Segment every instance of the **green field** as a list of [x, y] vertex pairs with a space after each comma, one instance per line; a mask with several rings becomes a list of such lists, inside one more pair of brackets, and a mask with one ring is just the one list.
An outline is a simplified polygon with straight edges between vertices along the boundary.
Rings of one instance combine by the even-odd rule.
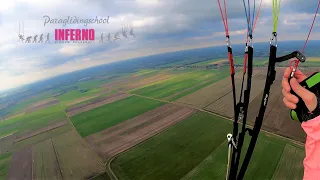
[[153, 109], [159, 106], [164, 104], [164, 103], [157, 101], [149, 99], [139, 97], [135, 96], [132, 96], [127, 98], [96, 108], [92, 110], [81, 113], [71, 117], [71, 120], [82, 137], [85, 137], [92, 134], [103, 130], [107, 128], [134, 117], [139, 115], [145, 112]]
[[[194, 64], [191, 65], [203, 66], [210, 65], [215, 63], [219, 61], [226, 60], [227, 60], [227, 64], [229, 67], [229, 63], [228, 58], [225, 58], [221, 59], [215, 59], [204, 61]], [[256, 65], [264, 65], [268, 63], [268, 57], [254, 57], [253, 60], [253, 64]], [[234, 64], [237, 65], [243, 65], [243, 63], [244, 57], [242, 56], [234, 56]]]
[[[200, 112], [188, 118], [182, 122], [170, 128], [163, 133], [152, 138], [146, 142], [120, 155], [113, 160], [111, 166], [117, 176], [121, 179], [207, 179], [224, 179], [226, 171], [227, 157], [226, 133], [232, 130], [232, 122], [223, 119], [212, 115]], [[245, 177], [245, 179], [271, 179], [275, 173], [282, 155], [285, 156], [284, 150], [286, 145], [291, 143], [290, 142], [271, 136], [261, 133], [252, 159]], [[303, 161], [297, 157], [296, 161], [289, 161], [292, 163], [291, 168], [296, 166]], [[248, 144], [247, 140], [243, 148], [245, 149]], [[300, 174], [293, 178], [301, 178]], [[291, 173], [288, 168], [285, 173]], [[302, 146], [298, 151], [303, 152]]]
[[94, 97], [78, 102], [73, 104], [69, 104], [64, 108], [67, 108], [65, 109], [70, 108], [84, 104], [94, 101], [100, 98], [103, 98], [113, 94], [117, 93], [116, 91], [112, 90], [111, 92], [100, 95], [96, 97]]
[[65, 119], [65, 114], [61, 108], [62, 107], [58, 104], [38, 111], [33, 112], [29, 114], [20, 115], [3, 121], [0, 121], [0, 137], [1, 137], [14, 133], [16, 133], [16, 135], [21, 135], [24, 133], [38, 129], [44, 127], [48, 125]]
[[0, 155], [0, 178], [1, 180], [5, 180], [7, 176], [8, 170], [9, 169], [12, 155], [12, 153], [8, 153]]
[[[172, 74], [173, 77], [167, 80], [157, 83], [145, 86], [141, 88], [132, 91], [132, 93], [155, 98], [168, 98], [168, 100], [174, 100], [199, 89], [215, 82], [223, 78], [224, 77], [228, 76], [229, 69], [225, 68], [221, 70], [183, 70], [177, 71]], [[185, 90], [186, 92], [178, 93]]]
[[6, 114], [6, 116], [10, 116], [11, 115], [20, 113], [24, 112], [25, 108], [26, 108], [30, 105], [37, 102], [44, 100], [51, 97], [50, 91], [49, 91], [42, 93], [38, 95], [22, 101], [14, 105], [9, 107], [10, 108], [2, 109], [5, 112], [1, 113], [0, 112], [0, 116], [2, 114]]
[[117, 157], [112, 163], [112, 168], [116, 174], [121, 179], [179, 179], [189, 172], [221, 144], [226, 138], [225, 130], [230, 129], [232, 122], [221, 120], [221, 118], [204, 113], [197, 113], [188, 118], [181, 123], [169, 128], [166, 132], [152, 138], [145, 143], [140, 145], [129, 151]]
[[65, 93], [60, 96], [56, 97], [61, 101], [61, 103], [65, 105], [73, 101], [83, 97], [89, 97], [94, 95], [98, 95], [101, 91], [101, 89], [97, 88], [98, 89], [93, 89], [86, 92], [80, 92], [80, 90], [72, 90]]

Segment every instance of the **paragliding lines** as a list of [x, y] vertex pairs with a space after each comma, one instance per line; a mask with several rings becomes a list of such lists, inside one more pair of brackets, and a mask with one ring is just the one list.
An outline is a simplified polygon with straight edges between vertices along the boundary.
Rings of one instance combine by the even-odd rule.
[[[230, 172], [229, 179], [236, 179], [239, 164], [241, 151], [243, 144], [246, 131], [247, 131], [246, 124], [248, 108], [250, 100], [251, 84], [253, 68], [253, 32], [257, 22], [260, 12], [262, 1], [260, 1], [260, 5], [255, 18], [256, 9], [255, 0], [253, 3], [253, 7], [252, 18], [251, 15], [250, 4], [250, 0], [248, 0], [246, 5], [245, 0], [243, 0], [244, 8], [247, 21], [247, 38], [245, 50], [244, 59], [243, 75], [241, 89], [239, 102], [236, 107], [235, 121], [242, 120], [242, 128], [238, 138], [237, 147], [233, 147], [232, 156]], [[246, 88], [243, 92], [245, 75], [247, 75]], [[237, 132], [233, 132], [233, 137], [237, 138]], [[243, 100], [241, 99], [243, 95]], [[233, 128], [238, 128], [237, 126]]]
[[[310, 27], [308, 35], [303, 47], [301, 52], [304, 53], [306, 47], [310, 36], [315, 22], [319, 9], [320, 5], [320, 0], [319, 0], [318, 4], [313, 20], [311, 27]], [[293, 60], [290, 62], [290, 66], [292, 70], [291, 77], [292, 78], [297, 69], [299, 64], [299, 60]]]

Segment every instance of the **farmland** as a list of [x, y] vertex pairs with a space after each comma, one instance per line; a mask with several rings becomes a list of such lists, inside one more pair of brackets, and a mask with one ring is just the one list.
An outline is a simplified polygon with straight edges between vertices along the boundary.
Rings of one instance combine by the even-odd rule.
[[10, 153], [6, 153], [1, 155], [0, 156], [0, 179], [6, 179], [7, 177], [8, 170], [10, 165], [12, 154]]
[[153, 84], [131, 91], [132, 93], [150, 97], [162, 99], [174, 100], [179, 98], [189, 93], [193, 92], [217, 81], [224, 77], [228, 77], [228, 69], [223, 69], [222, 71], [214, 70], [202, 70], [190, 71], [186, 70], [182, 73], [179, 71], [172, 75], [173, 77], [169, 79], [164, 81], [160, 81], [159, 83]]
[[[226, 117], [232, 118], [234, 115], [234, 113], [233, 108], [229, 108], [233, 106], [233, 99], [232, 92], [230, 92], [224, 96], [221, 97], [217, 100], [212, 102], [212, 103], [205, 107], [206, 110], [217, 113]], [[254, 99], [255, 99], [258, 94], [263, 91], [265, 80], [265, 78], [262, 78], [264, 73], [261, 71], [259, 71], [255, 74], [254, 72], [252, 80], [252, 84], [256, 84], [255, 85], [251, 87], [250, 102]], [[240, 90], [241, 88], [241, 82], [240, 84], [238, 80], [238, 83], [236, 84], [236, 88]], [[246, 84], [244, 84], [244, 89], [246, 89]], [[239, 93], [238, 95], [238, 100], [239, 98]]]
[[72, 122], [80, 134], [84, 137], [103, 130], [104, 129], [115, 125], [119, 123], [134, 117], [149, 110], [153, 109], [163, 104], [162, 102], [157, 101], [149, 99], [133, 96], [125, 99], [114, 102], [94, 109], [90, 111], [84, 112], [71, 117]]
[[[180, 123], [173, 126], [163, 133], [150, 139], [150, 140], [119, 156], [112, 162], [112, 166], [117, 176], [123, 179], [178, 179], [191, 170], [194, 166], [198, 164], [224, 141], [225, 141], [225, 130], [231, 128], [231, 122], [226, 121], [222, 121], [217, 117], [211, 118], [213, 117], [205, 113], [200, 112], [191, 116]], [[169, 153], [162, 153], [164, 152], [171, 152]], [[172, 169], [176, 169], [173, 172]]]
[[65, 179], [87, 179], [103, 172], [104, 172], [105, 168], [104, 164], [100, 161], [84, 143], [82, 139], [73, 131], [68, 132], [63, 134], [59, 136], [53, 137], [52, 141], [58, 162], [59, 162], [59, 166], [61, 170], [62, 176]]
[[55, 105], [38, 111], [27, 114], [14, 117], [0, 122], [0, 129], [1, 131], [0, 136], [2, 137], [10, 134], [15, 133], [15, 135], [20, 136], [24, 134], [25, 133], [35, 130], [50, 124], [64, 120], [66, 118], [64, 113], [63, 112], [60, 107], [60, 105]]
[[95, 98], [92, 100], [85, 103], [84, 102], [76, 105], [74, 105], [71, 107], [66, 109], [67, 115], [69, 116], [73, 116], [75, 115], [86, 111], [90, 111], [90, 110], [116, 101], [129, 97], [129, 95], [125, 93], [117, 93], [109, 96], [97, 98]]
[[[229, 64], [229, 60], [227, 59], [213, 59], [205, 61], [204, 61], [197, 63], [191, 65], [203, 66], [217, 64], [223, 64], [227, 65]], [[262, 66], [268, 63], [268, 57], [255, 57], [253, 64], [253, 65], [258, 66]], [[243, 65], [243, 60], [245, 59], [241, 56], [234, 56], [234, 61], [235, 65]]]
[[88, 142], [101, 158], [105, 161], [117, 154], [124, 151], [145, 140], [160, 132], [173, 125], [179, 122], [196, 112], [196, 110], [189, 108], [171, 104], [167, 104], [150, 111], [149, 111], [131, 119], [110, 128], [108, 128], [102, 131], [89, 136], [86, 139]]
[[[179, 102], [192, 105], [196, 107], [197, 107], [201, 108], [209, 106], [208, 109], [211, 110], [211, 109], [220, 107], [222, 102], [220, 101], [224, 101], [227, 100], [226, 105], [227, 107], [231, 107], [230, 106], [229, 102], [232, 103], [232, 94], [231, 90], [230, 77], [227, 77], [217, 82], [212, 84], [192, 93], [185, 96], [177, 100]], [[237, 89], [240, 89], [241, 85], [242, 75], [242, 73], [240, 72], [236, 74], [235, 78], [235, 82]], [[258, 70], [253, 72], [253, 77], [258, 74], [263, 72]], [[218, 102], [219, 106], [215, 106], [214, 102]], [[211, 106], [209, 105], [212, 104]]]
[[50, 138], [35, 144], [31, 147], [24, 148], [16, 151], [13, 155], [8, 177], [13, 179], [15, 178], [20, 179], [24, 178], [29, 179], [47, 179], [45, 178], [54, 179], [84, 179], [95, 176], [103, 172], [104, 172], [105, 167], [79, 137], [74, 131], [68, 131], [52, 138]]
[[[227, 146], [226, 136], [232, 129], [233, 106], [228, 61], [216, 52], [212, 52], [209, 47], [208, 56], [202, 53], [196, 58], [189, 54], [183, 60], [179, 55], [161, 57], [156, 61], [148, 61], [149, 56], [139, 63], [128, 61], [131, 65], [123, 65], [115, 72], [111, 72], [116, 65], [111, 68], [94, 68], [89, 71], [73, 73], [45, 83], [23, 89], [8, 99], [0, 97], [1, 120], [0, 125], [0, 178], [35, 179], [114, 179], [107, 175], [113, 172], [120, 179], [224, 179], [226, 171]], [[301, 179], [303, 172], [302, 161], [304, 157], [304, 148], [297, 143], [269, 133], [273, 133], [304, 143], [305, 135], [299, 123], [290, 120], [289, 111], [282, 103], [281, 86], [281, 74], [278, 73], [275, 82], [272, 87], [262, 128], [267, 131], [261, 133], [245, 179]], [[254, 68], [248, 118], [248, 124], [253, 124], [261, 103], [263, 89], [265, 81], [266, 69], [263, 67], [268, 60], [262, 56], [255, 58], [255, 65], [260, 67]], [[242, 77], [242, 56], [235, 56], [237, 98], [238, 98]], [[310, 58], [310, 63], [318, 63], [317, 58]], [[244, 149], [249, 144], [246, 139]], [[279, 72], [284, 70], [279, 68]]]
[[[152, 138], [148, 141], [125, 153], [115, 158], [111, 165], [116, 175], [122, 179], [192, 179], [222, 179], [225, 177], [227, 152], [226, 136], [226, 129], [232, 130], [231, 122], [226, 121], [218, 117], [204, 113], [197, 113], [178, 124], [170, 128], [166, 131]], [[259, 138], [257, 147], [247, 173], [245, 179], [255, 179], [255, 177], [260, 177], [263, 179], [271, 179], [278, 168], [284, 168], [281, 161], [286, 157], [281, 159], [282, 156], [286, 156], [292, 146], [290, 142], [262, 133]], [[300, 167], [296, 169], [301, 172], [301, 160], [297, 157], [296, 161], [292, 161], [292, 167]], [[302, 147], [296, 149], [297, 153], [303, 151]], [[296, 174], [295, 178], [301, 178], [301, 174]], [[281, 173], [292, 174], [289, 170]], [[244, 147], [248, 146], [246, 142]], [[286, 145], [291, 147], [285, 148]]]

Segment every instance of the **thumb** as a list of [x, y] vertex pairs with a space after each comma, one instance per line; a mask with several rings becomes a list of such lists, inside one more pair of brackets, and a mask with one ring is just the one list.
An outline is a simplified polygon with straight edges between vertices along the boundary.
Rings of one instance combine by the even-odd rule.
[[314, 111], [317, 105], [317, 99], [314, 93], [311, 92], [303, 87], [298, 83], [297, 79], [293, 78], [290, 81], [291, 86], [293, 91], [299, 96], [301, 97], [301, 98], [304, 102], [306, 106], [309, 110], [310, 112]]

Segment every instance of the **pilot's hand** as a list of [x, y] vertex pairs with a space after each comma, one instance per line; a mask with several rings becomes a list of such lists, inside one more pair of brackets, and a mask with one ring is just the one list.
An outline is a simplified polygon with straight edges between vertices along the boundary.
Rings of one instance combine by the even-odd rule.
[[285, 70], [282, 82], [282, 93], [284, 96], [283, 101], [286, 106], [291, 109], [296, 109], [296, 104], [298, 103], [299, 99], [294, 95], [290, 93], [291, 89], [299, 96], [300, 96], [303, 101], [310, 112], [314, 111], [317, 106], [317, 99], [316, 95], [303, 87], [299, 84], [299, 83], [307, 78], [303, 73], [299, 70], [296, 71], [293, 78], [291, 78], [289, 86], [289, 79], [291, 72], [291, 68], [289, 67]]

